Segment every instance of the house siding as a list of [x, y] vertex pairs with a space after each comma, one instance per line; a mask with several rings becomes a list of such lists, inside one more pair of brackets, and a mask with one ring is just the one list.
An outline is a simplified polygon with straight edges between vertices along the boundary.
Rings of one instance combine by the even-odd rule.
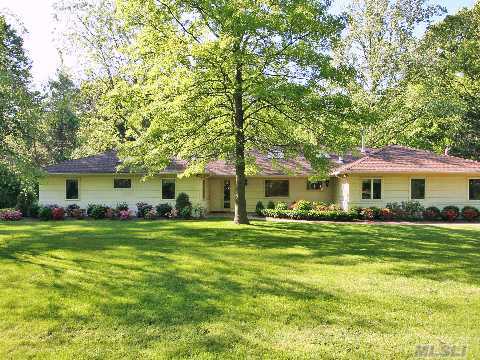
[[[390, 202], [410, 201], [410, 180], [413, 178], [425, 178], [426, 181], [425, 200], [414, 200], [421, 202], [425, 207], [432, 206], [436, 206], [441, 208], [448, 205], [454, 205], [460, 208], [467, 205], [480, 207], [480, 201], [468, 200], [468, 187], [469, 179], [474, 178], [480, 178], [480, 175], [456, 174], [357, 174], [350, 175], [346, 178], [349, 184], [350, 190], [349, 198], [347, 202], [349, 208], [357, 206], [364, 207], [374, 206], [383, 207]], [[365, 200], [361, 199], [361, 183], [363, 178], [378, 178], [382, 179], [382, 199], [376, 200]]]
[[[160, 203], [169, 203], [173, 205], [176, 199], [162, 200], [162, 192], [161, 179], [176, 177], [171, 175], [159, 177], [150, 178], [144, 181], [140, 176], [128, 175], [81, 175], [50, 175], [42, 179], [39, 186], [39, 204], [57, 204], [63, 206], [67, 206], [70, 204], [76, 204], [85, 209], [90, 203], [103, 204], [110, 206], [115, 206], [121, 202], [126, 202], [130, 209], [136, 209], [137, 202], [145, 202], [149, 204], [156, 205]], [[199, 203], [206, 207], [207, 203], [202, 198], [202, 178], [198, 177], [189, 177], [176, 179], [176, 195], [183, 191], [189, 195], [191, 202], [195, 204]], [[65, 179], [79, 179], [79, 200], [65, 200]], [[114, 189], [113, 184], [113, 178], [128, 178], [132, 179], [132, 185], [131, 189]]]

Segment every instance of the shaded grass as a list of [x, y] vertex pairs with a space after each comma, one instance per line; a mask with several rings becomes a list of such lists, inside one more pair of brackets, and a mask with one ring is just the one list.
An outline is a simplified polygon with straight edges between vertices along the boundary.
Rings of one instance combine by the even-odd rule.
[[480, 229], [473, 227], [385, 226], [254, 222], [252, 226], [238, 226], [223, 220], [144, 222], [89, 221], [46, 223], [24, 221], [0, 226], [0, 358], [201, 358], [322, 358], [326, 359], [379, 358], [412, 358], [418, 344], [433, 344], [438, 351], [442, 343], [468, 347], [467, 357], [476, 358], [479, 353], [480, 293]]

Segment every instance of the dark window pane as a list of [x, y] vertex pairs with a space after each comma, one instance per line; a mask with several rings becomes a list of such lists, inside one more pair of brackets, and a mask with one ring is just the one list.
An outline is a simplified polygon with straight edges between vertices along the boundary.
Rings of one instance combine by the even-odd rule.
[[265, 180], [265, 196], [268, 197], [288, 197], [289, 193], [289, 181], [287, 180]]
[[230, 200], [231, 196], [231, 191], [230, 180], [225, 180], [224, 183], [224, 207], [225, 209], [229, 209], [231, 206]]
[[307, 180], [307, 190], [322, 190], [323, 188], [323, 182], [321, 181], [316, 181], [312, 182]]
[[74, 179], [67, 179], [66, 182], [66, 199], [75, 199], [75, 200], [79, 198], [78, 195], [78, 180]]
[[202, 199], [205, 200], [206, 196], [206, 180], [202, 180]]
[[381, 199], [381, 179], [373, 179], [373, 199]]
[[362, 199], [371, 199], [371, 179], [367, 179], [362, 181]]
[[472, 200], [480, 200], [480, 179], [470, 179], [469, 182], [469, 199]]
[[175, 180], [163, 179], [162, 182], [162, 199], [175, 199]]
[[411, 182], [411, 199], [425, 199], [425, 179], [412, 179]]
[[114, 188], [119, 189], [127, 189], [131, 188], [131, 179], [114, 179]]

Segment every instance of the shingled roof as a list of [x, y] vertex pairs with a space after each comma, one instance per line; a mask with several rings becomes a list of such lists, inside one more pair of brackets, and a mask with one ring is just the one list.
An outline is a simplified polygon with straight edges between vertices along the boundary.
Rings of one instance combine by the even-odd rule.
[[[439, 155], [429, 151], [414, 149], [396, 145], [391, 145], [380, 149], [374, 150], [367, 149], [366, 153], [357, 155], [351, 154], [341, 157], [333, 154], [329, 156], [334, 169], [331, 175], [338, 175], [350, 173], [423, 173], [427, 172], [454, 173], [473, 173], [480, 172], [480, 162], [447, 155]], [[84, 158], [66, 161], [43, 168], [50, 174], [84, 174], [130, 173], [128, 169], [116, 170], [121, 163], [115, 151], [110, 151], [104, 153]], [[275, 159], [275, 165], [268, 155], [255, 151], [249, 154], [254, 156], [259, 176], [279, 176], [289, 174], [293, 174], [297, 176], [307, 176], [312, 174], [312, 168], [309, 162], [302, 156], [292, 159]], [[214, 160], [207, 165], [205, 170], [206, 174], [218, 176], [235, 176], [235, 170], [234, 165], [224, 160]], [[168, 167], [163, 170], [162, 174], [172, 174], [181, 173], [186, 170], [187, 162], [183, 160], [174, 159]]]
[[[116, 151], [109, 151], [104, 153], [84, 158], [65, 161], [57, 164], [48, 166], [43, 169], [48, 173], [53, 174], [97, 174], [120, 173], [129, 173], [129, 169], [117, 170], [121, 162], [117, 155]], [[274, 163], [271, 157], [257, 151], [253, 151], [249, 154], [255, 158], [255, 162], [258, 168], [258, 175], [267, 176], [279, 176], [289, 174], [293, 174], [297, 176], [309, 176], [312, 172], [312, 168], [309, 162], [302, 156], [292, 159], [287, 159], [277, 158]], [[225, 160], [214, 160], [207, 164], [205, 171], [206, 174], [220, 176], [235, 176], [235, 168], [233, 164]], [[162, 173], [168, 174], [181, 173], [186, 170], [187, 165], [186, 161], [175, 159]], [[330, 155], [330, 161], [336, 166], [354, 161], [359, 157], [351, 154], [343, 157], [336, 155]]]
[[440, 155], [429, 151], [410, 148], [397, 145], [392, 145], [376, 150], [355, 161], [337, 168], [333, 173], [335, 175], [350, 173], [426, 173], [430, 172], [443, 173], [473, 173], [480, 172], [480, 162], [465, 159], [458, 157], [447, 155]]

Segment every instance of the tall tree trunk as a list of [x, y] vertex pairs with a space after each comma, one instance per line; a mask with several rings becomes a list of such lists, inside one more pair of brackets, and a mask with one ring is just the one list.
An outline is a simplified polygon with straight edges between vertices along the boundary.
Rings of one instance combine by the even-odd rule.
[[234, 125], [235, 129], [235, 158], [236, 180], [235, 205], [235, 213], [234, 222], [238, 224], [249, 224], [246, 208], [245, 183], [246, 182], [245, 169], [245, 144], [244, 123], [243, 100], [243, 89], [242, 64], [237, 64], [235, 77], [236, 87], [234, 95], [235, 113], [235, 120]]

